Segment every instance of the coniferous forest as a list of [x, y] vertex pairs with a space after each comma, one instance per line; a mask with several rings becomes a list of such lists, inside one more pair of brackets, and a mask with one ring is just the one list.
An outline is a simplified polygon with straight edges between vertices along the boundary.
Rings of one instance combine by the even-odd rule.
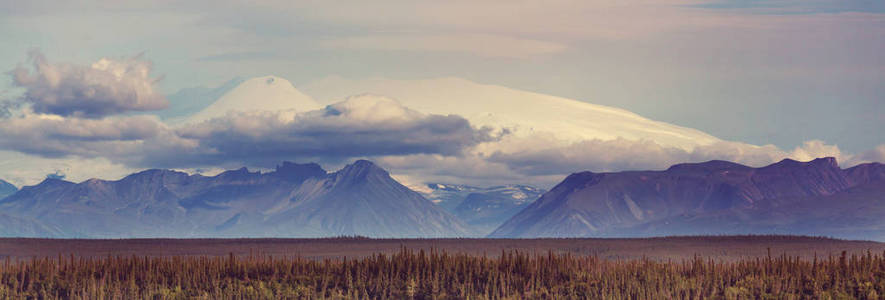
[[102, 258], [59, 257], [30, 259], [17, 261], [8, 259], [0, 265], [0, 298], [71, 299], [750, 299], [885, 299], [885, 253], [850, 254], [806, 259], [784, 255], [729, 261], [720, 261], [698, 257], [681, 261], [644, 259], [614, 260], [568, 254], [531, 254], [515, 251], [505, 251], [493, 257], [450, 253], [443, 251], [414, 251], [404, 248], [391, 255], [380, 254], [356, 259], [333, 259], [275, 258], [270, 256], [168, 257], [111, 256]]

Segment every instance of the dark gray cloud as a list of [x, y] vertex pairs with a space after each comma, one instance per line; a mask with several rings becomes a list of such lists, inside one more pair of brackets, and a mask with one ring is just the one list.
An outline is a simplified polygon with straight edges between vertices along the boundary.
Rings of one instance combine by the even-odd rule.
[[0, 149], [17, 151], [23, 153], [46, 157], [62, 157], [73, 155], [88, 157], [111, 157], [131, 154], [138, 149], [144, 141], [155, 139], [168, 129], [153, 116], [141, 116], [106, 118], [101, 120], [72, 118], [49, 115], [24, 114], [10, 117], [0, 120]]
[[155, 92], [153, 86], [157, 79], [150, 78], [151, 63], [138, 57], [119, 59], [104, 58], [91, 65], [51, 64], [39, 51], [31, 51], [30, 58], [33, 70], [22, 67], [18, 67], [11, 72], [14, 85], [24, 88], [25, 92], [20, 100], [31, 105], [33, 111], [39, 113], [90, 118], [97, 118], [132, 111], [149, 111], [162, 109], [168, 107], [168, 102], [162, 94]]
[[[223, 117], [180, 128], [176, 131], [181, 138], [198, 141], [199, 146], [193, 149], [194, 157], [188, 157], [176, 163], [185, 163], [196, 160], [202, 163], [243, 162], [271, 162], [302, 157], [330, 160], [354, 157], [414, 154], [439, 154], [448, 156], [459, 155], [466, 149], [485, 141], [493, 140], [489, 129], [474, 129], [467, 120], [459, 116], [426, 115], [407, 108], [390, 99], [372, 96], [359, 96], [329, 106], [324, 109], [296, 115], [288, 112], [248, 112], [231, 113]], [[184, 157], [179, 154], [172, 158], [158, 153], [148, 159], [155, 162]]]
[[428, 115], [409, 109], [390, 99], [372, 96], [359, 96], [329, 106], [323, 109], [304, 113], [281, 111], [232, 112], [225, 116], [198, 123], [189, 123], [173, 128], [163, 123], [155, 116], [122, 116], [93, 119], [41, 114], [26, 111], [0, 120], [0, 150], [10, 150], [49, 158], [68, 157], [99, 157], [134, 167], [160, 167], [175, 168], [232, 165], [271, 166], [282, 160], [296, 159], [322, 161], [338, 161], [358, 157], [417, 154], [436, 154], [446, 156], [457, 156], [478, 143], [495, 140], [488, 129], [473, 128], [467, 120], [459, 116]]

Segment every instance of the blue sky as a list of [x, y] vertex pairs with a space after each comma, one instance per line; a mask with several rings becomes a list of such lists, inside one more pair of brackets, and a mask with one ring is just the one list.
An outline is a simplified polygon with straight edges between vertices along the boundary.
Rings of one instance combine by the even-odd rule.
[[[53, 1], [0, 1], [0, 70], [9, 71], [28, 64], [28, 51], [38, 49], [49, 61], [88, 65], [103, 58], [125, 58], [137, 55], [150, 62], [151, 78], [159, 78], [154, 87], [159, 95], [171, 95], [183, 88], [216, 86], [236, 77], [246, 78], [273, 74], [290, 80], [297, 88], [334, 75], [352, 79], [379, 77], [405, 80], [454, 77], [626, 109], [647, 118], [697, 129], [725, 140], [790, 149], [816, 139], [850, 153], [862, 153], [885, 143], [885, 60], [885, 5], [880, 1], [694, 1], [668, 0], [619, 3], [596, 1], [350, 1], [331, 3], [309, 1], [252, 3], [232, 1], [71, 1], [60, 4]], [[9, 78], [0, 81], [0, 97], [13, 102], [24, 90]]]

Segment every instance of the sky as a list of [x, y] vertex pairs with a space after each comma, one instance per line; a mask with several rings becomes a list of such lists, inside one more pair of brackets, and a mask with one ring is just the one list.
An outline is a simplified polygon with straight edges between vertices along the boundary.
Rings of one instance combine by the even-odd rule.
[[[376, 160], [404, 182], [453, 181], [478, 184], [527, 183], [548, 187], [569, 173], [584, 169], [600, 171], [665, 167], [675, 162], [725, 158], [758, 166], [786, 157], [806, 160], [820, 155], [837, 156], [843, 166], [885, 159], [885, 6], [882, 1], [480, 1], [279, 1], [2, 1], [0, 7], [0, 107], [0, 178], [20, 186], [39, 182], [47, 174], [63, 174], [76, 181], [94, 177], [116, 179], [134, 170], [159, 167], [204, 172], [241, 165], [267, 169], [280, 160], [318, 161], [332, 169], [359, 157]], [[165, 118], [182, 103], [210, 103], [237, 82], [270, 74], [287, 81], [318, 105], [289, 111], [223, 115], [209, 122], [186, 124]], [[642, 116], [598, 120], [578, 129], [554, 126], [555, 115], [539, 120], [518, 110], [549, 96], [620, 109]], [[496, 120], [479, 116], [499, 110], [478, 105], [506, 93], [519, 105], [502, 104]], [[447, 99], [439, 95], [464, 98], [464, 109], [431, 105]], [[609, 127], [589, 128], [605, 121], [620, 127], [623, 136], [607, 134]], [[676, 142], [652, 131], [684, 135], [689, 140]], [[575, 114], [564, 126], [588, 119]], [[644, 126], [635, 131], [623, 130], [635, 122]], [[584, 107], [589, 115], [603, 110]]]

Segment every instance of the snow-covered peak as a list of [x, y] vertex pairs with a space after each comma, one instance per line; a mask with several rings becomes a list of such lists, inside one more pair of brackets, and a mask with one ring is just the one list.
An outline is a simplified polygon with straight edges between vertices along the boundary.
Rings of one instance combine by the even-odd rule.
[[275, 76], [264, 76], [250, 79], [243, 82], [225, 94], [216, 101], [201, 111], [187, 118], [184, 123], [202, 122], [209, 119], [223, 116], [229, 112], [268, 111], [288, 111], [301, 112], [314, 110], [322, 108], [314, 99], [298, 90], [286, 79]]

